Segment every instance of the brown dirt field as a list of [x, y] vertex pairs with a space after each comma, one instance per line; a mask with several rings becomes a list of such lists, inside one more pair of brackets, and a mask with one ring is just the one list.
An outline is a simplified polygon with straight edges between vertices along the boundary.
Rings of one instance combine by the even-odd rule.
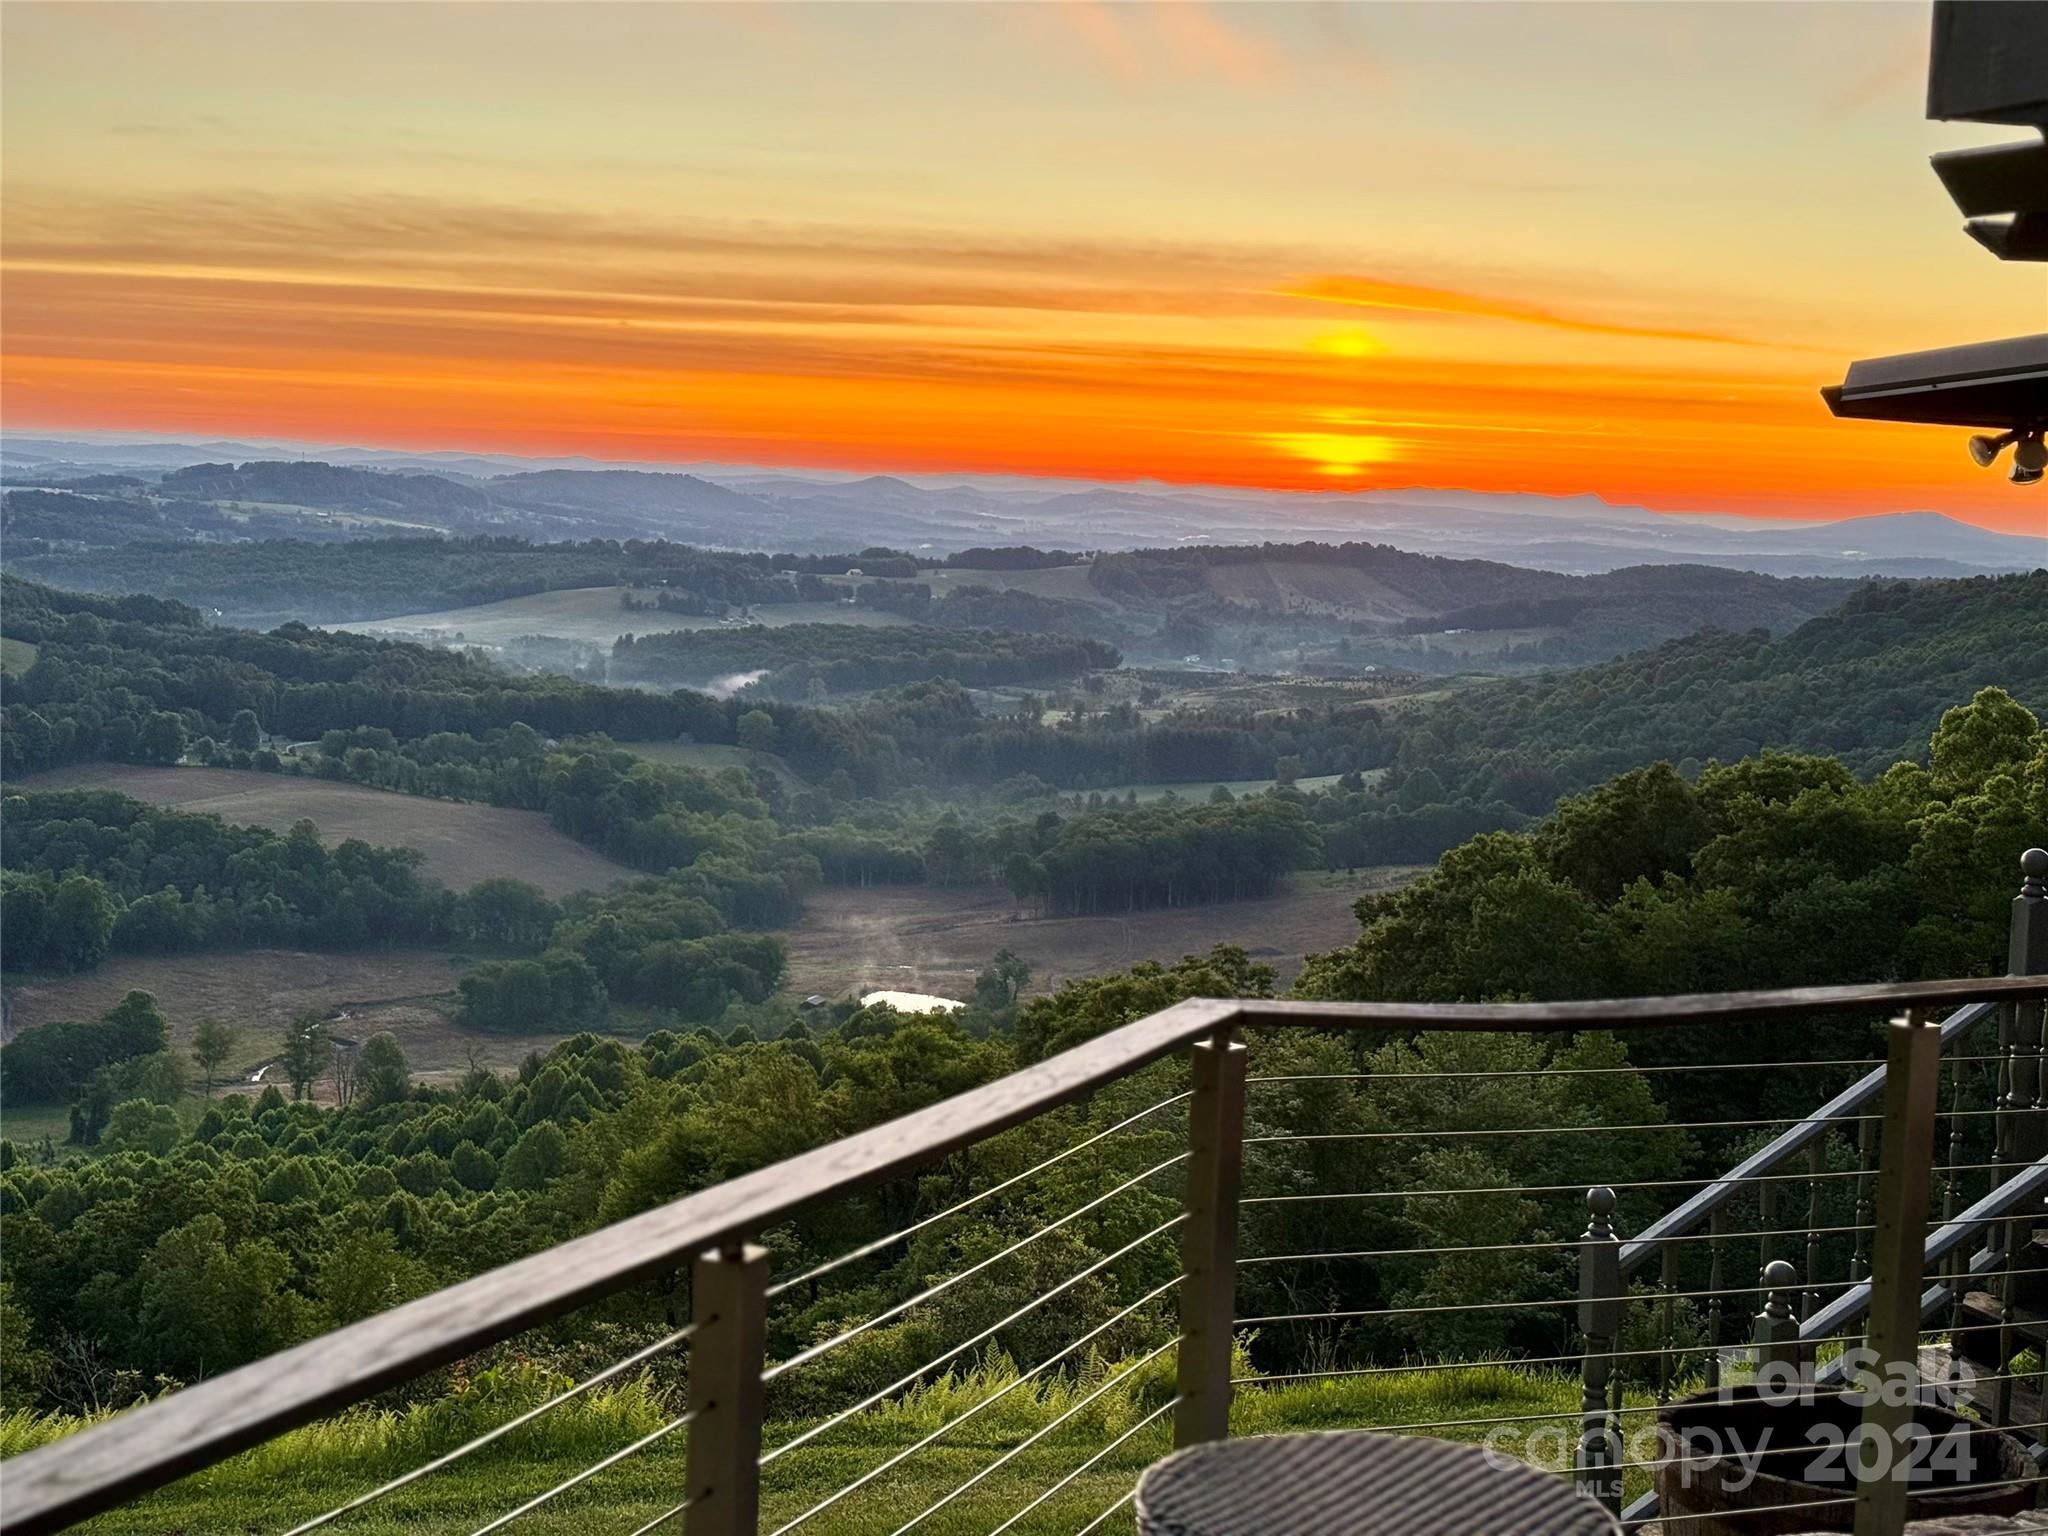
[[217, 1016], [237, 1028], [242, 1039], [233, 1063], [243, 1071], [272, 1057], [284, 1026], [304, 1011], [339, 1016], [334, 1032], [355, 1041], [386, 1029], [398, 1037], [418, 1078], [452, 1080], [467, 1070], [472, 1048], [483, 1065], [501, 1070], [514, 1066], [531, 1050], [548, 1048], [568, 1032], [513, 1036], [457, 1028], [447, 1010], [456, 981], [477, 961], [473, 955], [426, 950], [336, 952], [259, 950], [165, 956], [112, 956], [90, 974], [34, 980], [8, 987], [9, 1033], [58, 1020], [95, 1018], [133, 988], [153, 992], [171, 1023], [174, 1047], [189, 1048], [199, 1018]]
[[301, 818], [312, 818], [329, 847], [354, 837], [378, 845], [414, 847], [426, 854], [426, 872], [457, 891], [488, 878], [504, 876], [528, 881], [556, 897], [573, 891], [606, 886], [635, 873], [561, 833], [540, 813], [398, 794], [347, 783], [229, 769], [169, 768], [121, 764], [87, 764], [64, 768], [12, 781], [11, 787], [24, 790], [109, 789], [155, 805], [218, 815], [229, 822], [282, 830]]
[[285, 1024], [302, 1012], [446, 994], [473, 963], [473, 958], [432, 949], [331, 952], [261, 949], [157, 956], [113, 955], [88, 974], [39, 978], [8, 986], [9, 1027], [14, 1033], [52, 1021], [94, 1018], [135, 988], [154, 993], [172, 1025], [174, 1045], [188, 1045], [199, 1017], [215, 1016], [239, 1029], [251, 1044], [250, 1059], [261, 1059]]
[[836, 996], [853, 989], [891, 988], [965, 998], [976, 976], [998, 949], [1009, 948], [1032, 966], [1032, 992], [1052, 990], [1065, 980], [1119, 970], [1149, 958], [1170, 962], [1222, 942], [1236, 943], [1279, 971], [1283, 987], [1299, 973], [1304, 954], [1338, 948], [1355, 938], [1359, 929], [1351, 905], [1365, 889], [1388, 889], [1413, 877], [1410, 871], [1383, 871], [1347, 885], [1312, 876], [1286, 894], [1263, 900], [1082, 918], [1023, 917], [1004, 887], [829, 889], [808, 897], [803, 925], [782, 935], [789, 947], [789, 986], [795, 993]]

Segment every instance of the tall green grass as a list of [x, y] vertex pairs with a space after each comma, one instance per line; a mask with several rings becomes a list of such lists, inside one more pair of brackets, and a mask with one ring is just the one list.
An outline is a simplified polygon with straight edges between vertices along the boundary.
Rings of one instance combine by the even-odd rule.
[[[796, 1528], [827, 1536], [889, 1536], [978, 1474], [988, 1474], [914, 1527], [928, 1536], [984, 1536], [1171, 1399], [1171, 1354], [1134, 1370], [1131, 1361], [1095, 1360], [1074, 1372], [1020, 1380], [1015, 1364], [998, 1355], [910, 1390], [780, 1455], [763, 1471], [763, 1532], [775, 1531], [834, 1491], [944, 1428], [933, 1442]], [[535, 1367], [512, 1367], [472, 1376], [443, 1398], [395, 1410], [361, 1409], [290, 1433], [83, 1527], [96, 1535], [284, 1531], [510, 1419], [569, 1383]], [[1428, 1424], [1427, 1433], [1452, 1439], [1482, 1440], [1492, 1419], [1511, 1418], [1518, 1448], [1526, 1431], [1539, 1431], [1530, 1458], [1557, 1469], [1566, 1464], [1580, 1403], [1576, 1375], [1498, 1363], [1240, 1387], [1232, 1410], [1234, 1435]], [[675, 1409], [644, 1380], [586, 1393], [460, 1462], [334, 1523], [341, 1536], [474, 1531], [555, 1484], [671, 1421]], [[549, 1536], [626, 1536], [684, 1499], [684, 1435], [676, 1432], [515, 1522], [509, 1530]], [[1170, 1412], [1153, 1422], [1010, 1528], [1024, 1536], [1070, 1535], [1131, 1489], [1141, 1472], [1170, 1448]], [[83, 1427], [77, 1416], [15, 1414], [0, 1418], [0, 1454], [13, 1455]], [[770, 1451], [800, 1435], [814, 1420], [769, 1424], [764, 1439]], [[1055, 1423], [1033, 1446], [988, 1472], [1006, 1452]], [[1127, 1536], [1132, 1522], [1124, 1511], [1102, 1528]]]

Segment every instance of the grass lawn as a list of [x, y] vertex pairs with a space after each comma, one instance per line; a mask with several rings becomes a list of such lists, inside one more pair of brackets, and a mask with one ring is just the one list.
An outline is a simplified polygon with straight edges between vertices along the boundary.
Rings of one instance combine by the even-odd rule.
[[714, 773], [726, 768], [767, 769], [789, 785], [802, 785], [802, 778], [779, 755], [716, 743], [626, 742], [617, 744], [621, 749], [654, 762], [695, 768]]
[[[362, 633], [483, 645], [499, 645], [528, 636], [540, 635], [609, 646], [622, 634], [648, 635], [655, 633], [720, 627], [719, 619], [653, 609], [627, 610], [621, 605], [622, 586], [603, 586], [554, 590], [457, 609], [417, 613], [331, 626]], [[908, 622], [895, 615], [842, 603], [796, 602], [755, 605], [756, 621], [772, 627], [801, 623], [830, 623], [888, 627]]]
[[[949, 1379], [849, 1421], [773, 1462], [763, 1473], [762, 1531], [772, 1532], [950, 1423], [960, 1424], [798, 1527], [835, 1536], [889, 1536], [929, 1509], [916, 1528], [935, 1536], [985, 1536], [1101, 1452], [1100, 1459], [1010, 1528], [1028, 1536], [1072, 1536], [1129, 1491], [1143, 1470], [1170, 1448], [1170, 1413], [1144, 1423], [1167, 1399], [1168, 1377], [1155, 1365], [1085, 1402], [1104, 1377], [1032, 1384], [961, 1423], [959, 1416], [1014, 1376], [1000, 1372]], [[274, 1532], [340, 1504], [516, 1412], [524, 1401], [477, 1416], [440, 1403], [406, 1416], [363, 1414], [298, 1432], [79, 1529], [95, 1533]], [[1553, 1469], [1566, 1466], [1580, 1406], [1575, 1376], [1485, 1365], [1240, 1389], [1232, 1413], [1234, 1434], [1419, 1425], [1444, 1438], [1481, 1440], [1492, 1418], [1556, 1417], [1511, 1427], [1534, 1432], [1530, 1458]], [[360, 1536], [475, 1529], [667, 1423], [666, 1411], [644, 1392], [630, 1390], [578, 1400], [478, 1453], [338, 1522], [335, 1530]], [[634, 1532], [684, 1498], [683, 1435], [679, 1430], [609, 1468], [518, 1521], [520, 1530], [559, 1536]], [[20, 1415], [0, 1422], [0, 1449], [11, 1453], [46, 1438], [47, 1431]], [[768, 1428], [771, 1449], [804, 1427], [783, 1422]], [[996, 1468], [997, 1459], [1048, 1427], [1044, 1438]], [[1100, 1528], [1123, 1536], [1133, 1521], [1122, 1511]], [[931, 1507], [983, 1471], [989, 1474], [948, 1504]], [[1644, 1474], [1634, 1471], [1627, 1492], [1634, 1497]]]
[[0, 1136], [12, 1141], [24, 1151], [47, 1136], [56, 1147], [63, 1148], [70, 1134], [69, 1104], [32, 1103], [18, 1106], [10, 1105], [0, 1110]]
[[32, 643], [10, 638], [0, 638], [0, 675], [12, 677], [25, 673], [35, 662], [39, 649]]
[[217, 815], [227, 822], [285, 831], [302, 818], [314, 821], [328, 847], [354, 837], [377, 845], [414, 847], [424, 854], [426, 872], [454, 890], [464, 890], [481, 880], [500, 876], [524, 880], [557, 897], [582, 889], [599, 889], [637, 873], [558, 830], [544, 813], [399, 793], [310, 776], [243, 770], [84, 762], [51, 770], [15, 782], [24, 790], [111, 790], [157, 806]]
[[[1223, 787], [1236, 796], [1261, 793], [1278, 783], [1271, 778], [1233, 781], [1161, 782], [1126, 785], [1102, 792], [1105, 798], [1123, 798], [1134, 791], [1141, 803], [1159, 799], [1170, 793], [1186, 801], [1203, 802], [1208, 800], [1216, 787]], [[1341, 774], [1302, 776], [1295, 781], [1295, 787], [1305, 793], [1325, 789], [1335, 784]]]

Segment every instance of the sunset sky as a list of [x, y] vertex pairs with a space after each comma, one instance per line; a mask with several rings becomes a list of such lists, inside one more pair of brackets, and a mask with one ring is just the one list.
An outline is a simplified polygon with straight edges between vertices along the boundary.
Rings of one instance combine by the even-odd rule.
[[1412, 485], [1599, 495], [1659, 507], [1795, 516], [1931, 508], [2018, 533], [2048, 527], [2048, 499], [1971, 466], [1958, 431], [1833, 422], [1816, 393], [1854, 358], [2048, 329], [2048, 281], [2040, 265], [1998, 263], [1968, 241], [1925, 156], [2017, 133], [1924, 122], [1926, 4], [827, 5], [9, 4], [4, 7], [0, 380], [10, 429], [95, 428], [527, 453], [1346, 489]]

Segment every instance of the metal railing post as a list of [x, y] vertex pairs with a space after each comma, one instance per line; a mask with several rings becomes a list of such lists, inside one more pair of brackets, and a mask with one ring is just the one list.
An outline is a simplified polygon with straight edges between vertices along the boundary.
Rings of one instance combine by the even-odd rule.
[[764, 1248], [743, 1243], [698, 1257], [692, 1271], [693, 1333], [689, 1365], [689, 1423], [686, 1462], [685, 1536], [757, 1536], [768, 1254]]
[[1621, 1448], [1609, 1399], [1621, 1318], [1622, 1288], [1619, 1239], [1611, 1222], [1617, 1199], [1611, 1187], [1597, 1186], [1587, 1191], [1589, 1223], [1580, 1240], [1580, 1289], [1579, 1322], [1583, 1345], [1581, 1431], [1574, 1457], [1574, 1487], [1619, 1515], [1622, 1495]]
[[1755, 1316], [1752, 1333], [1756, 1369], [1760, 1378], [1767, 1367], [1774, 1365], [1796, 1369], [1801, 1362], [1800, 1320], [1794, 1306], [1799, 1287], [1799, 1276], [1795, 1266], [1784, 1260], [1774, 1260], [1764, 1268], [1762, 1279], [1766, 1294], [1762, 1308]]
[[1909, 1468], [1917, 1462], [1908, 1439], [1919, 1394], [1918, 1345], [1936, 1119], [1939, 1112], [1940, 1035], [1920, 1010], [1913, 1010], [1889, 1026], [1867, 1340], [1874, 1361], [1864, 1380], [1863, 1432], [1855, 1441], [1854, 1462], [1857, 1478], [1854, 1536], [1900, 1536], [1907, 1514]]
[[1176, 1351], [1176, 1404], [1173, 1436], [1175, 1448], [1228, 1438], [1231, 1397], [1231, 1359], [1234, 1333], [1236, 1261], [1245, 1104], [1246, 1048], [1223, 1032], [1192, 1047], [1192, 1091], [1189, 1116], [1190, 1140], [1182, 1247], [1184, 1275], [1179, 1288], [1181, 1338]]

